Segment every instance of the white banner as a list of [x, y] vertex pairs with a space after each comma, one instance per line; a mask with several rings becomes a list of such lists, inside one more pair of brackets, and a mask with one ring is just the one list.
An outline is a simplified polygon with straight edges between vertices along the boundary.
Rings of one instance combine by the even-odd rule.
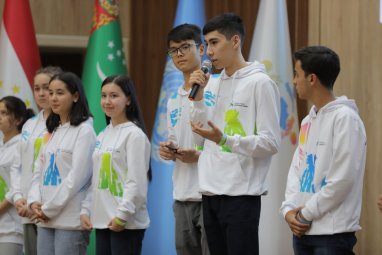
[[284, 195], [288, 172], [294, 151], [296, 147], [298, 134], [298, 120], [296, 102], [296, 97], [292, 82], [293, 78], [293, 73], [289, 31], [286, 5], [285, 0], [261, 0], [249, 58], [250, 62], [256, 60], [265, 64], [269, 76], [277, 83], [281, 97], [281, 104], [280, 125], [282, 134], [282, 142], [278, 153], [273, 158], [269, 173], [267, 179], [269, 190], [267, 195], [262, 197], [262, 205], [259, 232], [259, 236], [260, 254], [271, 255], [284, 255], [293, 254], [292, 243], [292, 233], [279, 211], [280, 205], [284, 199]]

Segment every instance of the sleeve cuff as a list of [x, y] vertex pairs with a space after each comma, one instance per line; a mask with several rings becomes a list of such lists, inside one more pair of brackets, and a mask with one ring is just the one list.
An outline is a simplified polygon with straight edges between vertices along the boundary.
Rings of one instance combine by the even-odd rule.
[[232, 148], [235, 142], [235, 137], [233, 136], [228, 136], [227, 134], [227, 137], [226, 141], [224, 145], [229, 146], [231, 148]]
[[46, 204], [42, 205], [41, 209], [45, 216], [46, 216], [50, 219], [54, 217], [55, 215], [51, 212], [45, 208], [47, 207], [44, 205]]
[[23, 198], [24, 197], [20, 194], [18, 193], [14, 195], [13, 200], [14, 203], [18, 200]]
[[127, 222], [129, 217], [129, 213], [125, 213], [120, 211], [119, 209], [116, 214], [116, 218], [117, 217], [122, 220]]
[[290, 206], [286, 206], [282, 208], [281, 207], [280, 211], [283, 216], [284, 220], [286, 215], [289, 211], [290, 211], [294, 209], [296, 209]]
[[85, 208], [82, 208], [80, 212], [80, 215], [86, 215], [90, 217], [91, 214], [89, 209]]
[[12, 192], [8, 192], [7, 194], [6, 192], [5, 198], [7, 201], [13, 205], [14, 205], [13, 199], [12, 198], [13, 194], [10, 193]]
[[308, 209], [305, 207], [301, 210], [301, 212], [304, 218], [308, 221], [313, 221], [313, 217], [314, 217], [312, 213], [310, 213]]

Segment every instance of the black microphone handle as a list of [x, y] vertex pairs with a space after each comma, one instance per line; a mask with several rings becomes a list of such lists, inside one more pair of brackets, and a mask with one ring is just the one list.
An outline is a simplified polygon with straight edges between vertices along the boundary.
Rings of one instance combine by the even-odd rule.
[[188, 98], [192, 101], [196, 99], [195, 98], [199, 90], [200, 86], [200, 85], [195, 83], [195, 84], [192, 85], [192, 88]]
[[[192, 88], [190, 93], [188, 97], [190, 99], [188, 100], [194, 101], [197, 94], [199, 90], [200, 86], [200, 85], [195, 83], [195, 84], [192, 85]], [[205, 74], [208, 73], [209, 69], [207, 66], [203, 65], [202, 65], [201, 69]]]

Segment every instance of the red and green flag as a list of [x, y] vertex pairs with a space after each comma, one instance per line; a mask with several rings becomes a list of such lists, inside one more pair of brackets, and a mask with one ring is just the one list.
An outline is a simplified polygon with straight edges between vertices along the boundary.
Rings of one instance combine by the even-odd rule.
[[119, 11], [117, 1], [109, 0], [94, 0], [94, 12], [91, 31], [87, 49], [83, 73], [83, 81], [87, 98], [89, 103], [90, 109], [94, 117], [94, 128], [98, 134], [106, 125], [105, 116], [100, 107], [101, 89], [101, 82], [108, 76], [118, 74], [127, 74], [125, 55], [123, 48], [122, 38], [119, 17]]

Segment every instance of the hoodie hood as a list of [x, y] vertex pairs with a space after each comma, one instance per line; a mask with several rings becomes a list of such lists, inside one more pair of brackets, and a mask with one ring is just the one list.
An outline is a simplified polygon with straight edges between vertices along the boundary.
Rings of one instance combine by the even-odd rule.
[[225, 73], [225, 68], [221, 73], [221, 78], [222, 80], [229, 79], [233, 77], [236, 79], [238, 79], [246, 77], [255, 73], [266, 73], [266, 71], [265, 66], [261, 63], [257, 61], [253, 61], [255, 62], [247, 62], [248, 65], [236, 71], [233, 75], [229, 76]]
[[[349, 99], [345, 96], [339, 96], [341, 97], [337, 97], [336, 100], [333, 101], [325, 105], [320, 111], [323, 114], [333, 111], [341, 107], [345, 107], [344, 106], [349, 108], [356, 112], [358, 115], [358, 109], [356, 105], [355, 100], [351, 99]], [[317, 116], [317, 110], [316, 106], [313, 106], [308, 114], [313, 118]]]

